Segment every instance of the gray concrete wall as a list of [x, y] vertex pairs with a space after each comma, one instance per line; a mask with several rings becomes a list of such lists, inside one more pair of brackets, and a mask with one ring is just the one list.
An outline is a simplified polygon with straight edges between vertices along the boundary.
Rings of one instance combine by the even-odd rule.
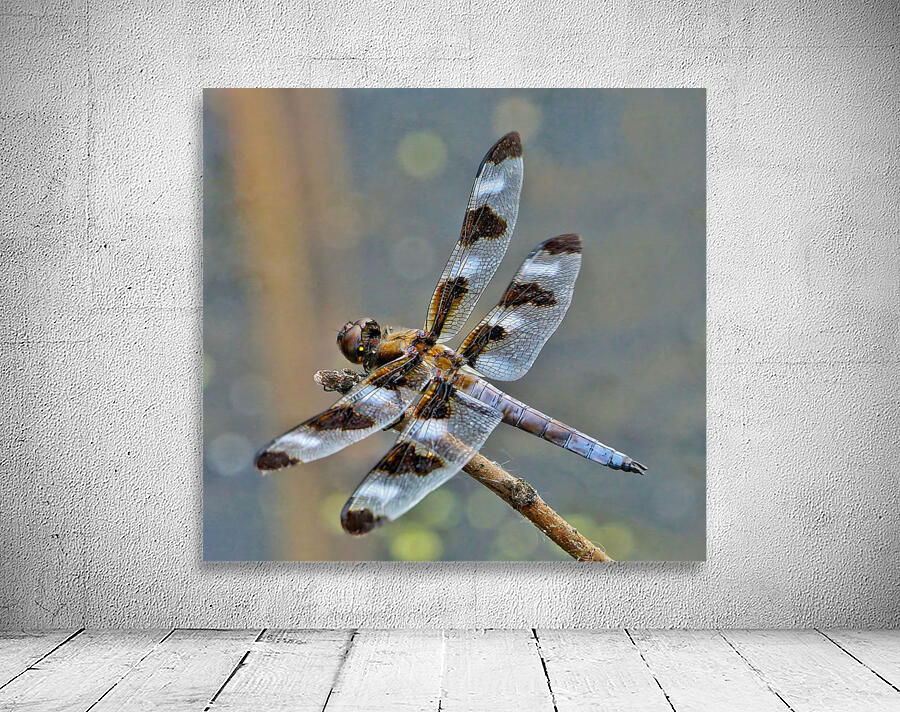
[[[900, 561], [898, 470], [900, 319], [898, 12], [893, 2], [708, 2], [703, 8], [671, 3], [401, 1], [397, 3], [69, 3], [4, 1], [0, 13], [2, 214], [2, 447], [0, 451], [0, 625], [13, 626], [181, 624], [191, 626], [689, 626], [898, 625]], [[707, 563], [593, 566], [566, 564], [201, 564], [200, 559], [201, 88], [207, 86], [696, 86], [708, 88], [708, 559]]]

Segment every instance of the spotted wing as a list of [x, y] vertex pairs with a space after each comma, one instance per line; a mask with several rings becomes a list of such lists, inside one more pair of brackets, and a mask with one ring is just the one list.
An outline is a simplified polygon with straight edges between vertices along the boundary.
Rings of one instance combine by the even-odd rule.
[[511, 132], [496, 142], [483, 159], [471, 192], [459, 240], [453, 250], [432, 297], [424, 330], [440, 341], [447, 341], [458, 333], [468, 318], [483, 290], [493, 276], [504, 256], [515, 226], [523, 175], [522, 143], [517, 132]]
[[500, 380], [514, 380], [523, 376], [535, 361], [541, 349], [560, 324], [571, 302], [575, 281], [580, 268], [582, 244], [579, 236], [568, 234], [549, 239], [533, 250], [523, 263], [497, 305], [465, 339], [459, 350], [466, 363], [489, 378]]
[[451, 477], [475, 455], [503, 417], [498, 411], [459, 391], [447, 381], [439, 378], [432, 381], [394, 445], [366, 476], [345, 505], [341, 515], [342, 525], [349, 534], [363, 535], [388, 520], [396, 519]]
[[258, 469], [266, 471], [279, 469], [302, 462], [308, 462], [324, 457], [360, 440], [398, 420], [427, 384], [433, 372], [418, 356], [408, 357], [404, 356], [389, 363], [373, 372], [327, 410], [299, 425], [272, 441], [257, 453], [254, 463]]

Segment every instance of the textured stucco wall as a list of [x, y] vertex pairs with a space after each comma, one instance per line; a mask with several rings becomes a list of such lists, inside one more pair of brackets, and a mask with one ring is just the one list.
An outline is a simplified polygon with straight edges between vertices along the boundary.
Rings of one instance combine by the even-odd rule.
[[[703, 8], [674, 3], [514, 2], [406, 0], [396, 3], [48, 3], [6, 0], [0, 8], [2, 240], [0, 519], [0, 626], [104, 625], [481, 626], [684, 626], [897, 625], [900, 621], [900, 494], [897, 487], [900, 326], [899, 17], [895, 2], [707, 2]], [[708, 87], [708, 562], [701, 564], [597, 565], [200, 564], [201, 90], [202, 86], [697, 86]]]

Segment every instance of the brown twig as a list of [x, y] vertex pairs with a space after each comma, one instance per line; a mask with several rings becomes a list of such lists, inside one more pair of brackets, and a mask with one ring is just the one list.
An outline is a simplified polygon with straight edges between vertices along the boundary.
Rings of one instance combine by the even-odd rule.
[[[528, 520], [565, 552], [578, 561], [614, 561], [605, 552], [581, 534], [546, 503], [529, 483], [508, 473], [496, 463], [477, 453], [463, 468], [465, 472], [498, 496]], [[348, 392], [362, 377], [349, 369], [337, 370], [319, 370], [313, 378], [328, 391]]]

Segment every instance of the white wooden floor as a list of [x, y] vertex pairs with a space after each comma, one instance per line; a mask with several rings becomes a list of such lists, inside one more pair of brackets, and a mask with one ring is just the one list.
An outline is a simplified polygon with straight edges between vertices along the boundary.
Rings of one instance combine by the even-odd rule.
[[143, 631], [93, 630], [42, 632], [0, 632], [0, 710], [103, 712], [118, 710], [336, 711], [340, 710], [515, 711], [625, 710], [632, 712], [743, 711], [900, 711], [900, 631], [655, 631], [467, 630], [451, 631], [195, 630], [179, 629]]

